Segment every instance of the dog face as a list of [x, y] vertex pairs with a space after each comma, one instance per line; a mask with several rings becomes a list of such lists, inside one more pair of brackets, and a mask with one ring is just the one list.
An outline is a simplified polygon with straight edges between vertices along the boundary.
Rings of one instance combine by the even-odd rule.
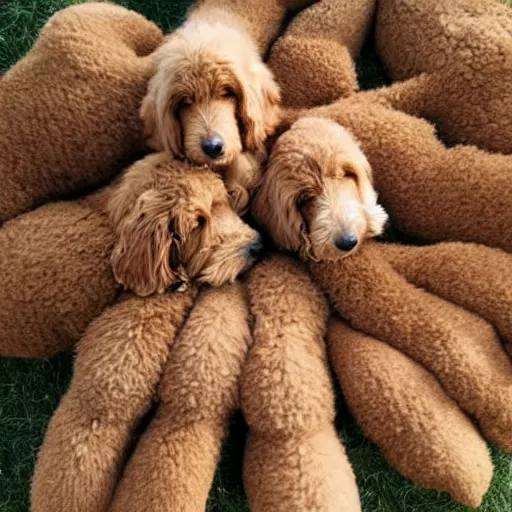
[[261, 60], [253, 43], [240, 32], [222, 25], [190, 21], [166, 39], [155, 55], [156, 70], [148, 85], [148, 91], [141, 108], [141, 114], [150, 146], [160, 151], [168, 151], [176, 157], [185, 157], [199, 165], [205, 164], [216, 169], [226, 168], [243, 151], [255, 152], [262, 149], [267, 135], [273, 131], [278, 121], [279, 91], [271, 73]]
[[243, 222], [231, 207], [224, 184], [216, 174], [205, 168], [192, 167], [183, 162], [175, 161], [167, 154], [162, 153], [149, 156], [133, 165], [126, 173], [109, 201], [109, 213], [116, 237], [112, 258], [114, 275], [117, 281], [140, 296], [163, 292], [170, 287], [186, 284], [193, 279], [215, 286], [232, 281], [242, 272], [251, 266], [262, 248], [260, 235]]
[[345, 256], [355, 250], [364, 239], [381, 234], [388, 218], [383, 208], [377, 204], [377, 195], [373, 187], [370, 166], [355, 140], [343, 127], [327, 119], [303, 118], [297, 122], [277, 140], [270, 157], [269, 166], [253, 203], [253, 212], [256, 218], [270, 233], [277, 244], [286, 249], [300, 252], [305, 257], [320, 259], [333, 259]]

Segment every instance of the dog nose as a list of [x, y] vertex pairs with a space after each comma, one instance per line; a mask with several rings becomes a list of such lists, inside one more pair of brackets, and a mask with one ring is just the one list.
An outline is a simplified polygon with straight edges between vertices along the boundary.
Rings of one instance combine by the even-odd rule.
[[346, 233], [335, 240], [335, 247], [341, 251], [348, 252], [352, 250], [357, 246], [358, 240], [357, 236], [353, 233]]
[[263, 243], [261, 236], [258, 236], [258, 238], [250, 244], [246, 246], [245, 251], [248, 257], [256, 259], [260, 254], [264, 248]]
[[215, 159], [219, 157], [223, 152], [224, 142], [222, 138], [218, 135], [211, 136], [213, 137], [206, 138], [201, 141], [201, 146], [204, 153], [210, 158]]

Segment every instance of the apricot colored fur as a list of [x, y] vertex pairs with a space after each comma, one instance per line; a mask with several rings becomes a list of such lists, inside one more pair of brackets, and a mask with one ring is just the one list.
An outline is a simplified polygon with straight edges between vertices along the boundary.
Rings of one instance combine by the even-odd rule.
[[[497, 249], [468, 246], [461, 249], [470, 255], [479, 273], [464, 272], [464, 260], [459, 261], [460, 243], [435, 246], [428, 248], [431, 254], [436, 252], [462, 272], [447, 278], [443, 273], [438, 275], [421, 264], [423, 260], [421, 251], [415, 254], [421, 263], [405, 279], [386, 259], [386, 246], [369, 242], [359, 253], [344, 260], [342, 265], [332, 262], [314, 263], [311, 267], [316, 280], [330, 297], [336, 310], [354, 327], [392, 345], [423, 365], [436, 376], [448, 395], [458, 402], [461, 408], [476, 418], [484, 435], [505, 450], [512, 451], [512, 366], [492, 325], [485, 320], [486, 305], [500, 298], [499, 291], [488, 288], [487, 283], [501, 280], [503, 290], [512, 287], [512, 257]], [[478, 292], [481, 296], [477, 307], [483, 318], [449, 302], [450, 286]], [[510, 323], [510, 290], [505, 296], [500, 323]], [[417, 288], [427, 276], [434, 284], [432, 293], [427, 293]], [[408, 249], [404, 248], [389, 255], [396, 266]], [[498, 312], [492, 312], [495, 318], [500, 316]]]
[[[310, 107], [331, 103], [342, 97], [350, 95], [358, 89], [355, 67], [353, 59], [360, 51], [373, 18], [375, 7], [375, 0], [322, 0], [295, 17], [287, 28], [285, 34], [274, 44], [269, 59], [269, 64], [280, 86], [283, 105], [289, 107]], [[296, 81], [296, 74], [300, 73], [300, 81]]]
[[[331, 329], [330, 357], [354, 415], [371, 438], [380, 445], [391, 464], [420, 485], [448, 491], [455, 499], [475, 508], [479, 505], [490, 481], [493, 469], [483, 442], [462, 412], [476, 418], [483, 436], [507, 450], [512, 451], [510, 394], [512, 366], [496, 331], [510, 344], [512, 257], [501, 250], [471, 244], [448, 243], [422, 248], [400, 247], [369, 242], [352, 255], [340, 260], [310, 262], [312, 273], [340, 315], [363, 334], [336, 322]], [[393, 221], [405, 232], [428, 241], [457, 240], [474, 241], [512, 251], [512, 190], [509, 177], [512, 161], [509, 156], [494, 154], [465, 145], [447, 149], [438, 140], [430, 123], [389, 108], [408, 101], [407, 84], [400, 90], [400, 84], [387, 89], [356, 94], [325, 107], [285, 112], [281, 131], [288, 130], [299, 117], [325, 117], [341, 124], [357, 138], [372, 168], [377, 192]], [[290, 95], [299, 98], [312, 73], [295, 67]], [[299, 172], [300, 148], [291, 158], [279, 154], [284, 176]], [[282, 49], [278, 42], [272, 55], [272, 69], [279, 69], [281, 57], [285, 65], [291, 48]], [[311, 160], [308, 138], [296, 131], [297, 148], [302, 144], [305, 161]], [[497, 85], [490, 93], [507, 85], [506, 73], [492, 72]], [[302, 31], [311, 38], [323, 36], [312, 21]], [[329, 69], [329, 58], [317, 62], [317, 77]], [[322, 152], [316, 151], [317, 166], [329, 165]], [[472, 34], [480, 26], [468, 24], [467, 41], [471, 44]], [[465, 451], [466, 441], [476, 450], [470, 458]], [[495, 116], [496, 123], [507, 122], [507, 113]], [[303, 190], [310, 194], [311, 186], [304, 180]], [[393, 58], [400, 59], [400, 47], [395, 48]], [[341, 41], [341, 34], [329, 38], [334, 43]], [[402, 381], [399, 372], [407, 372], [408, 380]], [[409, 33], [419, 28], [409, 21]], [[463, 114], [452, 122], [464, 124]], [[390, 16], [389, 27], [399, 32]], [[368, 389], [372, 391], [371, 408], [368, 404]], [[487, 89], [481, 85], [478, 92], [485, 95]], [[447, 414], [451, 430], [444, 427]], [[431, 17], [437, 11], [429, 4]], [[416, 40], [411, 38], [411, 54]], [[455, 439], [454, 430], [463, 437]], [[479, 42], [483, 34], [474, 34]], [[271, 153], [269, 168], [274, 166]]]
[[291, 510], [305, 512], [329, 512], [339, 511], [356, 512], [361, 510], [354, 474], [334, 427], [334, 399], [323, 339], [326, 333], [328, 306], [303, 267], [287, 257], [276, 256], [255, 268], [251, 273], [248, 284], [251, 309], [254, 316], [254, 342], [249, 352], [241, 382], [242, 410], [249, 425], [244, 464], [244, 483], [251, 512], [286, 512]]
[[387, 460], [406, 477], [413, 480], [423, 487], [449, 492], [456, 501], [475, 507], [479, 505], [491, 481], [493, 467], [486, 444], [469, 418], [464, 415], [455, 402], [447, 396], [434, 376], [417, 363], [387, 344], [353, 329], [339, 320], [332, 318], [329, 330], [328, 340], [330, 357], [349, 406], [366, 435], [382, 449]]
[[161, 43], [162, 35], [159, 29], [140, 15], [116, 5], [88, 3], [62, 10], [53, 16], [45, 26], [32, 50], [2, 77], [0, 84], [0, 150], [2, 156], [0, 164], [0, 223], [47, 201], [105, 183], [137, 152], [144, 149], [142, 124], [138, 115], [138, 107], [144, 95], [152, 69], [150, 53]]
[[[511, 256], [502, 250], [457, 242], [419, 248], [399, 247], [369, 242], [343, 260], [310, 262], [314, 278], [350, 327], [333, 320], [329, 338], [329, 354], [351, 408], [367, 435], [381, 446], [392, 465], [421, 485], [447, 491], [458, 501], [477, 507], [490, 482], [492, 467], [484, 442], [463, 413], [475, 417], [484, 436], [512, 452], [512, 366], [496, 333], [511, 342]], [[225, 425], [223, 421], [236, 404], [235, 378], [241, 372], [242, 406], [250, 427], [243, 475], [251, 510], [302, 510], [360, 510], [353, 474], [333, 427], [333, 398], [323, 343], [328, 313], [326, 302], [300, 265], [280, 256], [255, 269], [249, 279], [250, 306], [255, 319], [254, 342], [242, 371], [246, 309], [238, 309], [236, 353], [226, 385], [220, 424], [200, 431], [208, 461], [185, 481], [183, 472], [169, 472], [169, 483], [149, 472], [162, 461], [161, 472], [169, 470], [173, 457], [154, 458], [163, 435], [174, 425], [155, 419], [138, 447], [119, 488], [120, 511], [132, 503], [143, 503], [146, 484], [157, 500], [170, 498], [169, 489], [178, 489], [177, 498], [186, 500], [203, 510]], [[165, 295], [148, 299], [127, 298], [94, 322], [79, 349], [73, 382], [49, 429], [39, 460], [33, 490], [34, 510], [104, 510], [112, 497], [127, 444], [137, 419], [146, 411], [165, 367], [169, 348], [192, 302], [193, 289], [185, 294]], [[323, 108], [284, 112], [282, 130], [286, 130], [299, 117], [324, 117], [342, 124], [358, 139], [373, 169], [375, 186], [392, 217], [402, 230], [429, 241], [452, 240], [476, 241], [512, 251], [510, 157], [463, 146], [447, 150], [438, 140], [430, 123], [389, 108], [402, 105], [408, 112], [408, 83], [396, 88], [358, 94]], [[348, 39], [318, 21], [330, 2], [324, 1], [304, 12], [272, 54], [272, 68], [282, 70], [281, 80], [291, 85], [285, 95], [297, 98], [296, 108], [328, 102], [357, 90], [352, 59], [364, 35], [357, 31]], [[189, 390], [188, 375], [178, 371], [198, 364], [185, 348], [189, 332], [186, 327], [170, 360], [160, 392], [162, 402], [159, 414], [175, 415], [182, 405], [174, 390]], [[295, 66], [291, 81], [286, 60], [294, 51], [298, 48], [333, 48], [325, 58], [307, 61], [317, 67]], [[314, 102], [302, 94], [309, 80], [317, 76], [334, 77], [331, 92], [327, 77]], [[354, 2], [353, 10], [340, 11], [363, 31], [367, 29], [369, 12]], [[501, 90], [507, 74], [498, 75], [500, 62], [490, 61], [490, 76], [504, 79], [492, 90]], [[223, 290], [203, 295], [189, 320], [200, 318], [202, 304]], [[179, 437], [167, 446], [177, 449], [189, 446]], [[130, 327], [140, 326], [140, 337], [130, 338]], [[453, 140], [467, 141], [465, 132], [459, 130]], [[468, 26], [468, 41], [481, 25]], [[367, 389], [379, 408], [369, 408]], [[340, 56], [337, 68], [329, 57], [334, 53]], [[253, 36], [260, 41], [267, 37], [265, 30]], [[175, 459], [193, 465], [194, 458], [179, 458]], [[465, 60], [456, 70], [463, 73]]]
[[70, 511], [93, 512], [106, 511], [112, 498], [122, 463], [137, 423], [149, 409], [168, 356], [168, 352], [193, 302], [194, 289], [182, 293], [171, 293], [144, 299], [131, 297], [106, 310], [90, 327], [78, 347], [72, 382], [51, 421], [38, 457], [33, 480], [31, 498], [31, 511], [36, 512]]
[[186, 20], [178, 29], [167, 37], [154, 56], [154, 70], [140, 111], [144, 124], [149, 146], [158, 151], [166, 150], [176, 158], [186, 158], [199, 165], [208, 165], [223, 175], [237, 212], [244, 213], [248, 210], [251, 193], [258, 184], [266, 155], [264, 141], [275, 129], [279, 116], [280, 93], [272, 75], [262, 59], [271, 42], [276, 38], [286, 15], [286, 7], [276, 0], [257, 0], [249, 3], [241, 0], [200, 0], [194, 6]]
[[[234, 279], [251, 261], [242, 251], [244, 244], [250, 245], [258, 237], [257, 233], [241, 221], [230, 208], [226, 191], [219, 177], [208, 170], [172, 160], [166, 154], [153, 154], [136, 163], [126, 171], [119, 182], [83, 199], [48, 204], [9, 221], [0, 230], [1, 270], [0, 303], [0, 355], [15, 357], [47, 357], [63, 350], [69, 350], [80, 338], [91, 321], [118, 298], [121, 290], [120, 281], [141, 295], [164, 290], [181, 278], [169, 266], [171, 244], [168, 223], [172, 220], [182, 244], [181, 264], [183, 271], [212, 284], [219, 284]], [[199, 229], [189, 233], [196, 221], [198, 207], [207, 219], [210, 237], [203, 237]], [[224, 208], [222, 215], [212, 209], [212, 199]], [[112, 252], [115, 256], [116, 280], [112, 271]], [[153, 230], [164, 231], [160, 237], [153, 236]], [[147, 229], [137, 229], [143, 218]]]
[[448, 149], [437, 139], [433, 127], [425, 121], [365, 100], [357, 95], [351, 98], [343, 99], [329, 106], [291, 113], [291, 122], [300, 116], [329, 118], [349, 129], [359, 142], [373, 170], [375, 186], [382, 203], [398, 228], [410, 235], [429, 241], [453, 240], [474, 241], [512, 251], [512, 231], [509, 226], [512, 215], [512, 156], [493, 154], [468, 146], [458, 146]]
[[411, 79], [376, 93], [393, 106], [411, 114], [424, 116], [435, 121], [444, 137], [451, 142], [470, 144], [495, 152], [512, 153], [512, 115], [510, 107], [512, 101], [512, 9], [493, 0], [436, 0], [435, 7], [420, 0], [384, 0], [379, 2], [376, 26], [376, 42], [377, 50], [393, 80]]
[[177, 511], [204, 512], [208, 495], [220, 454], [221, 444], [226, 434], [230, 417], [239, 406], [239, 379], [250, 342], [249, 313], [243, 285], [235, 284], [205, 291], [201, 293], [180, 335], [170, 350], [159, 387], [159, 406], [155, 417], [140, 440], [125, 470], [110, 510], [122, 512], [146, 510], [149, 505], [152, 512]]

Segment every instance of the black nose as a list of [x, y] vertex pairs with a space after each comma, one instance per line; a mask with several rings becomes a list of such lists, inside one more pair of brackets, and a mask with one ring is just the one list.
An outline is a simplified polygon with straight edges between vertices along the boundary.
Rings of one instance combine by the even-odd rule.
[[260, 254], [264, 248], [262, 238], [259, 236], [255, 241], [248, 245], [245, 249], [247, 256], [253, 258], [257, 258]]
[[215, 159], [219, 157], [223, 153], [224, 143], [223, 139], [218, 135], [214, 135], [213, 137], [206, 138], [201, 141], [201, 146], [204, 153], [210, 158]]
[[338, 237], [335, 241], [335, 246], [341, 251], [349, 252], [355, 248], [358, 242], [358, 239], [356, 235], [352, 233], [348, 233]]

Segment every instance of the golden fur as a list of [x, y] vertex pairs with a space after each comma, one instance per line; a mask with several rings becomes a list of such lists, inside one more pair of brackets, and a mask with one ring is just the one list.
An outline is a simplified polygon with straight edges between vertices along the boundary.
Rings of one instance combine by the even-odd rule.
[[303, 266], [290, 258], [279, 255], [261, 263], [250, 272], [248, 286], [251, 312], [254, 317], [253, 343], [244, 366], [240, 387], [242, 410], [249, 427], [244, 457], [244, 485], [251, 512], [339, 512], [360, 512], [361, 508], [354, 474], [334, 426], [335, 408], [332, 384], [324, 342], [329, 314], [328, 303]]
[[[302, 118], [278, 139], [272, 150], [267, 171], [262, 179], [262, 183], [255, 197], [252, 210], [256, 218], [269, 232], [280, 247], [299, 252], [305, 257], [324, 259], [338, 258], [353, 251], [367, 238], [381, 234], [387, 220], [386, 212], [377, 202], [377, 195], [372, 184], [371, 168], [359, 146], [350, 133], [340, 125], [326, 119], [312, 118]], [[343, 243], [344, 239], [351, 241], [348, 245]]]
[[134, 165], [114, 192], [109, 205], [110, 214], [117, 240], [113, 250], [112, 261], [114, 275], [119, 282], [140, 296], [163, 292], [171, 286], [178, 284], [187, 285], [191, 279], [217, 286], [232, 281], [252, 263], [260, 245], [258, 233], [248, 227], [232, 209], [224, 184], [209, 170], [174, 161], [165, 153], [150, 155], [140, 163]]
[[50, 200], [60, 199], [106, 183], [140, 152], [144, 150], [143, 125], [137, 113], [152, 72], [152, 53], [162, 41], [162, 31], [141, 15], [117, 5], [102, 3], [86, 3], [69, 7], [57, 13], [47, 22], [30, 52], [2, 76], [0, 82], [0, 224], [19, 214], [33, 209]]
[[149, 410], [171, 346], [193, 304], [195, 289], [193, 287], [183, 293], [173, 292], [142, 299], [131, 295], [105, 311], [90, 326], [78, 346], [72, 381], [50, 423], [36, 464], [31, 491], [31, 512], [75, 511], [80, 512], [106, 512], [134, 431], [140, 420]]
[[[449, 491], [458, 501], [477, 507], [490, 480], [492, 468], [486, 446], [465, 413], [476, 418], [485, 437], [512, 451], [511, 368], [495, 330], [506, 340], [511, 340], [512, 277], [509, 253], [468, 244], [442, 244], [421, 249], [368, 243], [341, 263], [332, 261], [315, 262], [311, 269], [341, 315], [376, 339], [332, 324], [329, 353], [352, 408], [368, 435], [381, 446], [393, 465], [420, 484]], [[325, 355], [317, 337], [326, 316], [314, 306], [324, 299], [302, 280], [297, 281], [278, 264], [275, 273], [263, 266], [252, 275], [256, 342], [243, 376], [243, 402], [252, 431], [246, 462], [261, 471], [246, 470], [247, 491], [255, 509], [289, 510], [301, 497], [296, 510], [337, 510], [344, 497], [356, 497], [353, 479], [347, 478], [348, 490], [338, 484], [331, 493], [322, 493], [333, 481], [334, 471], [329, 471], [315, 484], [315, 474], [305, 473], [316, 460], [324, 470], [338, 460], [348, 476], [352, 475], [332, 428], [332, 396], [326, 384]], [[93, 323], [78, 356], [74, 383], [50, 429], [52, 442], [46, 443], [33, 496], [41, 510], [87, 510], [82, 498], [97, 512], [104, 503], [97, 496], [109, 497], [119, 475], [120, 461], [138, 418], [148, 408], [172, 342], [190, 304], [192, 294], [188, 292], [125, 301]], [[333, 108], [314, 112], [347, 125], [360, 141], [376, 172], [376, 183], [393, 203], [405, 227], [410, 216], [420, 220], [414, 231], [426, 238], [473, 237], [510, 248], [507, 184], [504, 178], [509, 158], [477, 151], [472, 148], [441, 149], [429, 124], [363, 101], [342, 101]], [[199, 437], [210, 445], [198, 454], [209, 458], [193, 477], [200, 479], [194, 499], [204, 495], [220, 437]], [[149, 473], [133, 472], [133, 484], [125, 480], [125, 489], [141, 489], [142, 506]], [[178, 370], [196, 362], [197, 349], [193, 345], [172, 363]], [[303, 31], [312, 36], [328, 17], [312, 17]], [[295, 400], [304, 372], [299, 368], [314, 369], [299, 400]], [[226, 406], [232, 406], [234, 364], [226, 386]], [[332, 435], [303, 435], [320, 425], [328, 427]], [[77, 490], [77, 501], [58, 500], [70, 490]], [[308, 203], [299, 209], [307, 224], [312, 212]], [[303, 68], [298, 68], [290, 85], [299, 84]], [[328, 59], [308, 62], [318, 70]], [[149, 458], [146, 463], [153, 478], [155, 466]], [[329, 500], [337, 490], [342, 495], [334, 504]], [[179, 406], [191, 406], [169, 393]], [[177, 376], [176, 387], [189, 392]], [[305, 290], [297, 303], [295, 290]], [[158, 455], [171, 446], [160, 444]], [[54, 217], [39, 226], [47, 229]], [[481, 234], [492, 229], [492, 236], [486, 238]], [[501, 221], [489, 223], [499, 213]], [[339, 445], [327, 448], [327, 440]], [[355, 194], [353, 181], [348, 193]]]
[[[155, 72], [149, 83], [147, 94], [142, 104], [141, 114], [150, 146], [158, 150], [165, 150], [179, 158], [185, 157], [198, 164], [207, 164], [222, 173], [232, 194], [235, 207], [242, 213], [247, 208], [249, 197], [244, 191], [253, 189], [261, 175], [261, 164], [265, 156], [265, 140], [277, 124], [280, 98], [279, 91], [271, 73], [261, 59], [256, 43], [245, 29], [243, 20], [237, 15], [216, 7], [214, 2], [202, 2], [181, 27], [168, 37], [155, 54]], [[210, 154], [204, 145], [219, 140], [218, 152]]]
[[[329, 336], [330, 358], [351, 409], [367, 436], [380, 446], [389, 462], [404, 475], [423, 486], [449, 492], [457, 501], [472, 507], [479, 506], [492, 478], [492, 463], [483, 436], [508, 451], [512, 451], [511, 364], [496, 330], [509, 348], [511, 336], [512, 278], [510, 253], [473, 244], [447, 243], [424, 247], [408, 247], [370, 242], [342, 261], [320, 261], [309, 263], [316, 281], [327, 294], [335, 309], [352, 327], [333, 321]], [[386, 90], [358, 94], [331, 106], [285, 114], [290, 127], [299, 116], [332, 118], [355, 134], [375, 171], [376, 186], [395, 220], [408, 233], [432, 240], [453, 239], [476, 240], [511, 250], [511, 188], [507, 173], [512, 163], [511, 157], [459, 146], [448, 150], [436, 137], [431, 124], [371, 102], [386, 99]], [[472, 87], [486, 78], [488, 69], [474, 64], [452, 81], [455, 99], [473, 91], [486, 97], [485, 101], [466, 102], [478, 116], [487, 100], [503, 106], [502, 96], [493, 93], [507, 85], [507, 70], [494, 76], [493, 87]], [[479, 4], [484, 19], [476, 25], [462, 15], [470, 2], [449, 2], [465, 31], [454, 33], [466, 58], [476, 55], [474, 42], [483, 40], [481, 29], [494, 9], [484, 1]], [[400, 40], [394, 19], [407, 19], [415, 8], [439, 20], [444, 9], [425, 9], [424, 2], [383, 0], [379, 5], [393, 5], [400, 13], [388, 11], [389, 42]], [[303, 56], [312, 69], [299, 66], [288, 78], [298, 97], [307, 87], [310, 76], [329, 76], [330, 59], [314, 60]], [[406, 63], [423, 52], [416, 50], [418, 23], [410, 23], [403, 32], [411, 36], [408, 48], [395, 47], [393, 57]], [[320, 17], [311, 17], [293, 39], [321, 37], [333, 22]], [[435, 96], [444, 115], [460, 125], [462, 138], [468, 116], [455, 116], [450, 104], [443, 103], [443, 95], [423, 81], [423, 93]], [[405, 106], [416, 98], [398, 84], [392, 105]], [[507, 112], [492, 119], [493, 128], [507, 123]], [[484, 116], [477, 132], [486, 136], [485, 123], [491, 119]], [[446, 44], [449, 40], [438, 36], [431, 44]], [[279, 67], [279, 55], [276, 51], [274, 64]], [[484, 54], [494, 50], [483, 45]], [[479, 432], [470, 419], [478, 421]]]
[[0, 356], [42, 357], [70, 348], [82, 335], [90, 322], [118, 298], [120, 291], [118, 281], [140, 295], [159, 293], [172, 286], [176, 287], [194, 280], [216, 285], [232, 280], [253, 262], [260, 245], [258, 233], [242, 222], [230, 206], [226, 190], [220, 178], [211, 171], [174, 160], [164, 153], [149, 156], [130, 167], [119, 182], [83, 199], [49, 204], [7, 222], [0, 231], [0, 305]]
[[216, 289], [207, 289], [202, 291], [176, 342], [171, 347], [158, 390], [159, 405], [156, 415], [143, 435], [127, 465], [117, 489], [110, 512], [147, 511], [147, 504], [151, 502], [151, 512], [185, 511], [190, 512], [204, 512], [209, 492], [220, 455], [223, 439], [227, 433], [231, 416], [239, 406], [239, 381], [251, 341], [249, 313], [243, 284], [237, 283]]

